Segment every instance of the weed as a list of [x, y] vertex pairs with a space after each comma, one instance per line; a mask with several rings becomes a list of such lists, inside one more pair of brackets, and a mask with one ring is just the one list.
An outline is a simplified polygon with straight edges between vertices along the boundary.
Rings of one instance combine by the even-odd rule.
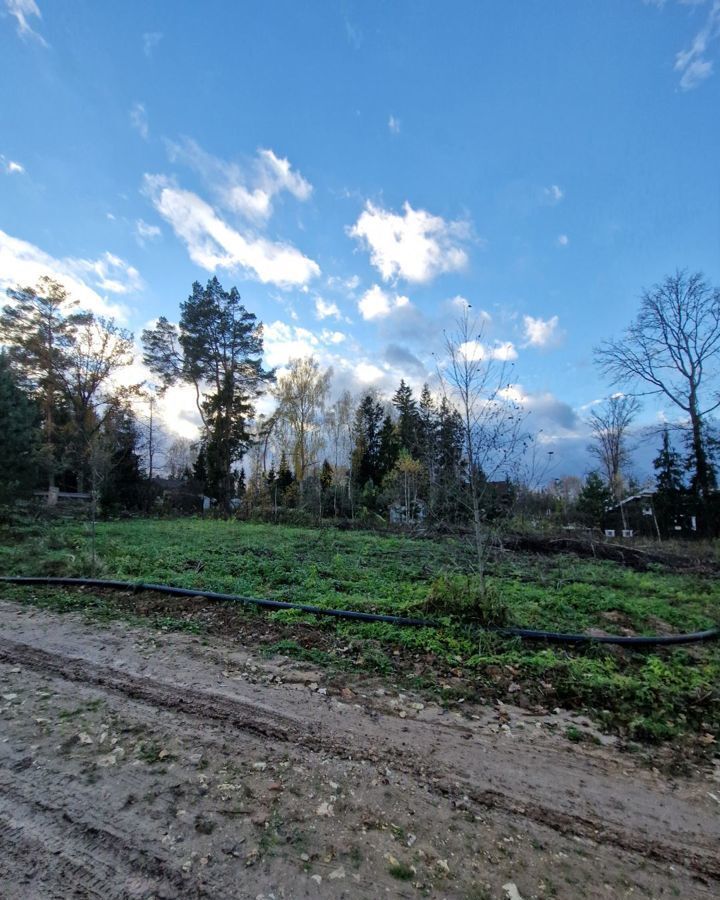
[[390, 875], [397, 880], [408, 881], [412, 879], [415, 873], [412, 868], [405, 864], [401, 863], [397, 863], [390, 866], [388, 870]]

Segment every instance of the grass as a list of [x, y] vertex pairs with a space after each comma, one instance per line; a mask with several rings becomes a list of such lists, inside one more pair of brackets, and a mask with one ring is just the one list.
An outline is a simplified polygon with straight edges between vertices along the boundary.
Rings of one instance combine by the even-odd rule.
[[[193, 519], [159, 520], [106, 521], [97, 525], [97, 576], [130, 581], [148, 581], [332, 607], [442, 618], [443, 628], [400, 629], [392, 625], [340, 622], [288, 611], [263, 615], [241, 608], [231, 613], [252, 622], [270, 622], [280, 633], [268, 647], [309, 663], [397, 676], [401, 669], [417, 686], [438, 688], [447, 702], [464, 697], [504, 696], [512, 684], [511, 700], [582, 710], [633, 741], [664, 742], [688, 735], [700, 736], [709, 749], [720, 735], [720, 644], [665, 651], [632, 653], [594, 646], [584, 651], [531, 645], [477, 632], [472, 622], [500, 622], [550, 630], [647, 633], [704, 629], [720, 621], [720, 584], [711, 578], [654, 568], [640, 573], [613, 563], [564, 556], [536, 557], [520, 553], [505, 554], [491, 566], [489, 603], [479, 604], [465, 545], [450, 539], [431, 541], [368, 533]], [[91, 575], [89, 531], [80, 523], [32, 525], [0, 533], [0, 573], [30, 575]], [[112, 595], [97, 592], [4, 588], [3, 594], [62, 611], [83, 610], [102, 620], [122, 616], [163, 629], [203, 633], [207, 623], [201, 614], [188, 614], [188, 603], [170, 600], [159, 609], [142, 610]]]

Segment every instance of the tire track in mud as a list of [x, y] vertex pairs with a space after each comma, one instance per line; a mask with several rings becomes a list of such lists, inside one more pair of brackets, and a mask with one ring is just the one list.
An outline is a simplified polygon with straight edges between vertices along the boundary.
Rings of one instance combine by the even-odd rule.
[[145, 704], [196, 719], [210, 721], [271, 740], [301, 746], [315, 752], [329, 753], [339, 759], [361, 759], [371, 762], [385, 762], [453, 802], [463, 802], [463, 796], [476, 805], [527, 819], [563, 834], [586, 838], [598, 844], [608, 845], [665, 863], [675, 863], [707, 878], [720, 879], [720, 856], [692, 846], [682, 845], [624, 829], [599, 818], [566, 812], [530, 797], [525, 801], [496, 790], [475, 788], [463, 774], [437, 764], [409, 748], [406, 741], [402, 747], [376, 743], [363, 745], [363, 735], [354, 731], [352, 743], [337, 738], [319, 725], [255, 701], [177, 685], [56, 652], [49, 652], [24, 643], [0, 638], [0, 660], [127, 697]]

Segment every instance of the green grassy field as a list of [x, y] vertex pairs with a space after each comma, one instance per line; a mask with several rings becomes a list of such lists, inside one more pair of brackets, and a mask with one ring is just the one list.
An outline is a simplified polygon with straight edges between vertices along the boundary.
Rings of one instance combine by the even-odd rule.
[[[180, 519], [106, 522], [97, 524], [95, 576], [135, 581], [147, 581], [351, 609], [442, 617], [442, 628], [402, 629], [390, 625], [343, 623], [285, 611], [261, 616], [274, 630], [268, 647], [321, 664], [369, 669], [428, 688], [441, 685], [445, 700], [503, 698], [509, 690], [521, 702], [583, 710], [606, 727], [620, 731], [628, 740], [657, 741], [684, 739], [712, 751], [720, 731], [720, 644], [665, 651], [636, 653], [594, 646], [583, 651], [527, 644], [481, 633], [472, 620], [497, 616], [510, 624], [559, 630], [652, 633], [702, 629], [720, 621], [720, 586], [715, 579], [654, 569], [642, 573], [611, 563], [564, 556], [542, 557], [506, 552], [493, 562], [489, 581], [492, 601], [489, 611], [475, 602], [467, 550], [461, 542], [421, 540], [372, 533], [286, 527], [211, 520]], [[0, 533], [0, 570], [2, 574], [93, 575], [89, 527], [81, 524], [19, 526]], [[219, 631], [228, 626], [227, 610], [221, 622], [183, 601], [169, 599], [151, 607], [105, 594], [48, 589], [4, 588], [3, 595], [60, 609], [84, 609], [97, 616], [144, 618], [159, 627]], [[230, 614], [251, 624], [260, 621], [256, 612], [235, 608]]]

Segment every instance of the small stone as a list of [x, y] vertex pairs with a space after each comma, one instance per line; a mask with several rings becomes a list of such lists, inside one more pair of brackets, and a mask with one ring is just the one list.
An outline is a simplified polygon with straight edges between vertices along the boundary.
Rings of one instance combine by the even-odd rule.
[[325, 801], [322, 801], [318, 806], [316, 810], [316, 815], [324, 817], [332, 817], [334, 814], [333, 805]]
[[335, 880], [344, 879], [346, 876], [346, 874], [343, 866], [340, 866], [331, 872], [328, 876], [328, 880]]
[[267, 763], [263, 761], [260, 761], [253, 763], [252, 768], [257, 771], [264, 771], [267, 767]]
[[318, 874], [316, 874], [311, 876], [311, 880], [315, 881], [319, 886], [322, 882], [322, 878], [323, 877]]
[[94, 743], [94, 742], [91, 736], [84, 732], [78, 733], [78, 739], [79, 743], [88, 745]]

